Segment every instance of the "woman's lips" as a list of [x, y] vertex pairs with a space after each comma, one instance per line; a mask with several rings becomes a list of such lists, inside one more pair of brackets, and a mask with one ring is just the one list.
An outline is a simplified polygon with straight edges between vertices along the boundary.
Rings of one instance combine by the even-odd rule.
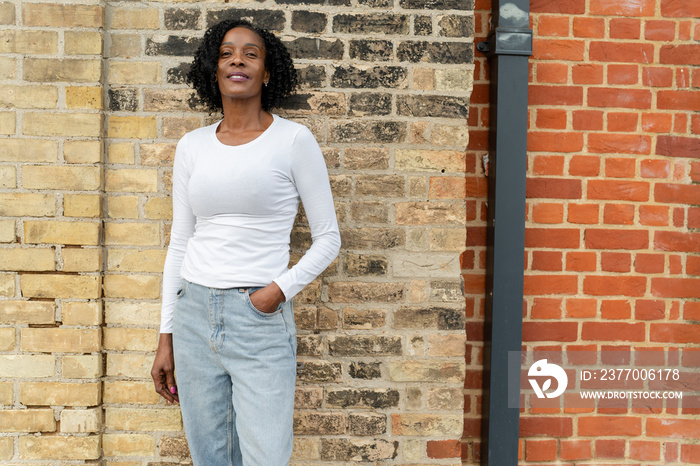
[[227, 75], [227, 79], [234, 80], [246, 80], [250, 78], [245, 74], [240, 72], [239, 72], [234, 72]]

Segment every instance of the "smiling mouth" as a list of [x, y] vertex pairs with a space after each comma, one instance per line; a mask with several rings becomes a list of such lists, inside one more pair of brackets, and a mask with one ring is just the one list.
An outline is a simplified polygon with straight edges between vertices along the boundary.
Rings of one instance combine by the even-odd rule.
[[250, 78], [245, 74], [240, 72], [239, 72], [234, 72], [227, 75], [227, 79], [236, 80], [245, 80]]

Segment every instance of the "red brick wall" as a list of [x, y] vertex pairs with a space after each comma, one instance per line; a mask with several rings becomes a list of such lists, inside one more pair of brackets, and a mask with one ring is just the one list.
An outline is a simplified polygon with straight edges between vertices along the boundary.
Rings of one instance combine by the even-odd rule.
[[[534, 32], [534, 53], [530, 61], [526, 257], [523, 341], [524, 349], [566, 349], [673, 348], [690, 357], [700, 349], [700, 239], [700, 61], [700, 1], [681, 0], [531, 0], [531, 26]], [[637, 464], [641, 461], [669, 464], [700, 464], [700, 418], [689, 411], [573, 410], [526, 407], [521, 414], [520, 456], [524, 465], [557, 460], [588, 464]], [[465, 385], [465, 427], [462, 457], [467, 465], [479, 463], [485, 251], [486, 179], [480, 158], [487, 153], [489, 75], [486, 58], [477, 52], [469, 118], [470, 145], [467, 155], [467, 248], [462, 260], [467, 296], [467, 375]], [[475, 41], [483, 41], [489, 29], [490, 0], [476, 0]]]

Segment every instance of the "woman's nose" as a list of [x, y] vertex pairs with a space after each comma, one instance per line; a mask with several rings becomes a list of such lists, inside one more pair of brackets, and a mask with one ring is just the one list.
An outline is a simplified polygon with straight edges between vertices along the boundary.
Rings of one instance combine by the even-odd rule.
[[234, 52], [232, 56], [232, 64], [237, 65], [242, 65], [244, 62], [242, 58], [242, 54]]

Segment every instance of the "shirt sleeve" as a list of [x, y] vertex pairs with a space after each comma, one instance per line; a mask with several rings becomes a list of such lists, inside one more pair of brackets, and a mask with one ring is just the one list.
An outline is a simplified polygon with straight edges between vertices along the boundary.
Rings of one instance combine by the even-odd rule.
[[297, 264], [274, 279], [284, 294], [286, 301], [290, 300], [329, 266], [337, 256], [340, 248], [341, 242], [328, 174], [322, 152], [312, 133], [305, 126], [297, 134], [292, 145], [291, 164], [291, 175], [304, 208], [311, 232], [312, 244]]
[[189, 203], [188, 188], [188, 183], [190, 175], [187, 161], [188, 159], [186, 137], [183, 137], [177, 145], [173, 167], [173, 186], [172, 190], [173, 216], [169, 244], [164, 265], [162, 295], [162, 299], [160, 333], [172, 333], [173, 325], [173, 312], [176, 300], [176, 295], [181, 285], [180, 271], [187, 247], [187, 243], [194, 233], [196, 218]]

